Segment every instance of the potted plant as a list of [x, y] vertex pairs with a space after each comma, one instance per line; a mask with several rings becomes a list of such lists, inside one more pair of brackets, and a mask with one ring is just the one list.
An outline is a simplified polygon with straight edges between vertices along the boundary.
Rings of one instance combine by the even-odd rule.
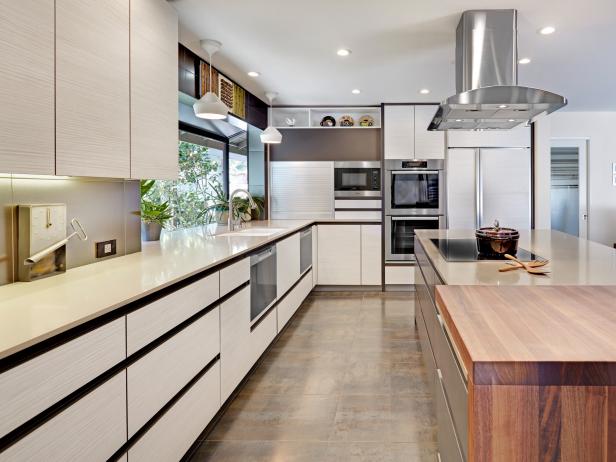
[[160, 239], [160, 234], [166, 223], [173, 215], [170, 213], [168, 200], [162, 203], [156, 203], [150, 200], [146, 197], [148, 193], [154, 185], [154, 180], [141, 180], [140, 186], [141, 198], [141, 209], [139, 213], [141, 220], [141, 232], [142, 240], [147, 241], [155, 241]]
[[209, 204], [204, 211], [207, 213], [207, 223], [215, 222], [219, 224], [227, 224], [228, 218], [228, 199], [225, 193], [222, 185], [218, 182], [208, 182], [210, 189], [214, 192], [208, 195]]
[[258, 206], [254, 209], [251, 208], [249, 199], [245, 197], [235, 197], [233, 201], [234, 205], [235, 217], [233, 218], [240, 218], [243, 222], [251, 221], [252, 218], [258, 219], [264, 207], [264, 199], [261, 197], [253, 197], [254, 203]]

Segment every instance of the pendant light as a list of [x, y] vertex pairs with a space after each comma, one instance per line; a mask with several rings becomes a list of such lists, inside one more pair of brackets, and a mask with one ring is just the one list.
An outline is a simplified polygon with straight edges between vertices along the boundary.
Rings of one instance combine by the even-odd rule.
[[[274, 127], [269, 125], [263, 132], [260, 136], [261, 142], [265, 144], [280, 144], [282, 140], [282, 134]], [[268, 92], [265, 94], [269, 102], [270, 109], [273, 101], [278, 94], [274, 92]]]
[[228, 108], [212, 90], [212, 70], [213, 66], [212, 59], [212, 55], [216, 53], [222, 46], [221, 42], [209, 39], [200, 40], [201, 47], [209, 54], [209, 91], [198, 100], [193, 106], [194, 112], [197, 117], [205, 119], [226, 119], [228, 112]]

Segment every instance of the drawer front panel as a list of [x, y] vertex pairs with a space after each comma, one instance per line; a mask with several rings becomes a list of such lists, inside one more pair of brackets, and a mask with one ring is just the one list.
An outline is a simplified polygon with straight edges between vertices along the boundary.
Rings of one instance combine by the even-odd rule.
[[252, 367], [275, 338], [277, 333], [277, 313], [274, 308], [266, 317], [262, 319], [258, 325], [250, 333], [250, 347], [249, 354], [250, 360], [247, 372]]
[[416, 307], [416, 315], [415, 319], [419, 335], [420, 343], [424, 360], [425, 365], [428, 373], [431, 378], [436, 370], [436, 366], [432, 349], [429, 339], [422, 311], [417, 305]]
[[399, 266], [385, 266], [385, 283], [393, 285], [413, 285], [415, 282], [414, 277], [415, 275], [413, 266], [397, 265]]
[[219, 295], [219, 273], [217, 272], [206, 277], [164, 297], [127, 315], [127, 351], [129, 356], [201, 310], [215, 302]]
[[5, 372], [0, 377], [0, 436], [4, 435], [95, 378], [125, 358], [125, 318], [122, 317]]
[[431, 337], [431, 341], [437, 365], [441, 372], [442, 378], [442, 383], [450, 410], [454, 425], [463, 453], [467, 456], [468, 442], [468, 394], [465, 382], [459, 368], [458, 363], [445, 332], [439, 315], [438, 320], [438, 324], [435, 337]]
[[312, 275], [310, 270], [303, 278], [299, 284], [277, 305], [277, 314], [278, 332], [280, 332], [291, 318], [312, 289]]
[[223, 268], [220, 272], [220, 297], [222, 297], [250, 279], [250, 258], [247, 257], [227, 267]]
[[277, 279], [277, 298], [282, 297], [287, 291], [300, 277], [300, 237], [298, 232], [276, 243]]
[[129, 462], [149, 462], [153, 461], [164, 462], [174, 462], [180, 460], [217, 412], [220, 406], [220, 362], [218, 361], [185, 393], [154, 425], [148, 432], [143, 435], [128, 452]]
[[137, 431], [177, 393], [184, 386], [219, 353], [219, 308], [217, 307], [130, 366], [127, 371], [128, 375], [127, 385], [128, 389], [128, 420], [129, 438]]
[[44, 424], [17, 442], [0, 455], [0, 461], [99, 461], [107, 460], [119, 448], [126, 442], [126, 373], [122, 371]]
[[249, 285], [220, 305], [221, 343], [221, 403], [226, 400], [252, 366], [252, 356], [250, 352], [250, 287]]
[[379, 199], [364, 199], [360, 200], [346, 199], [335, 199], [335, 208], [341, 208], [364, 209], [382, 209], [382, 201]]
[[441, 462], [462, 462], [465, 460], [462, 455], [449, 410], [443, 386], [437, 369], [435, 376], [436, 386], [436, 394], [435, 398], [436, 404], [438, 449]]

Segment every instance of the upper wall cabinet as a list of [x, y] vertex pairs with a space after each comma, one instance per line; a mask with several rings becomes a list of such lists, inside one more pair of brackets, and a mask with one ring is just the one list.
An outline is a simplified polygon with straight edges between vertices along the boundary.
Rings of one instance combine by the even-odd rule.
[[0, 172], [8, 173], [54, 174], [54, 2], [47, 0], [0, 1], [0, 4], [0, 95]]
[[137, 178], [175, 179], [178, 175], [178, 23], [175, 11], [165, 0], [130, 0], [130, 62], [131, 86], [131, 177]]
[[121, 177], [126, 178], [130, 176], [129, 50], [129, 3], [125, 0], [56, 0], [56, 174], [63, 175], [109, 177]]
[[434, 105], [385, 105], [384, 110], [384, 159], [440, 159], [444, 158], [445, 149], [444, 132], [431, 132], [426, 129], [438, 107]]
[[384, 110], [384, 159], [405, 159], [414, 158], [414, 144], [415, 140], [414, 123], [414, 106], [410, 105], [385, 105]]

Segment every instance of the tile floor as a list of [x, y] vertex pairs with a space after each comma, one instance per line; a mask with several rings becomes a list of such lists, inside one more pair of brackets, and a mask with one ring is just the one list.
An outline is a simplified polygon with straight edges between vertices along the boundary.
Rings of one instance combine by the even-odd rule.
[[392, 461], [419, 462], [436, 460], [436, 430], [433, 402], [414, 324], [414, 301], [411, 293], [317, 293], [308, 297], [285, 331], [271, 348], [213, 430], [192, 455], [191, 461], [242, 462], [300, 462]]

